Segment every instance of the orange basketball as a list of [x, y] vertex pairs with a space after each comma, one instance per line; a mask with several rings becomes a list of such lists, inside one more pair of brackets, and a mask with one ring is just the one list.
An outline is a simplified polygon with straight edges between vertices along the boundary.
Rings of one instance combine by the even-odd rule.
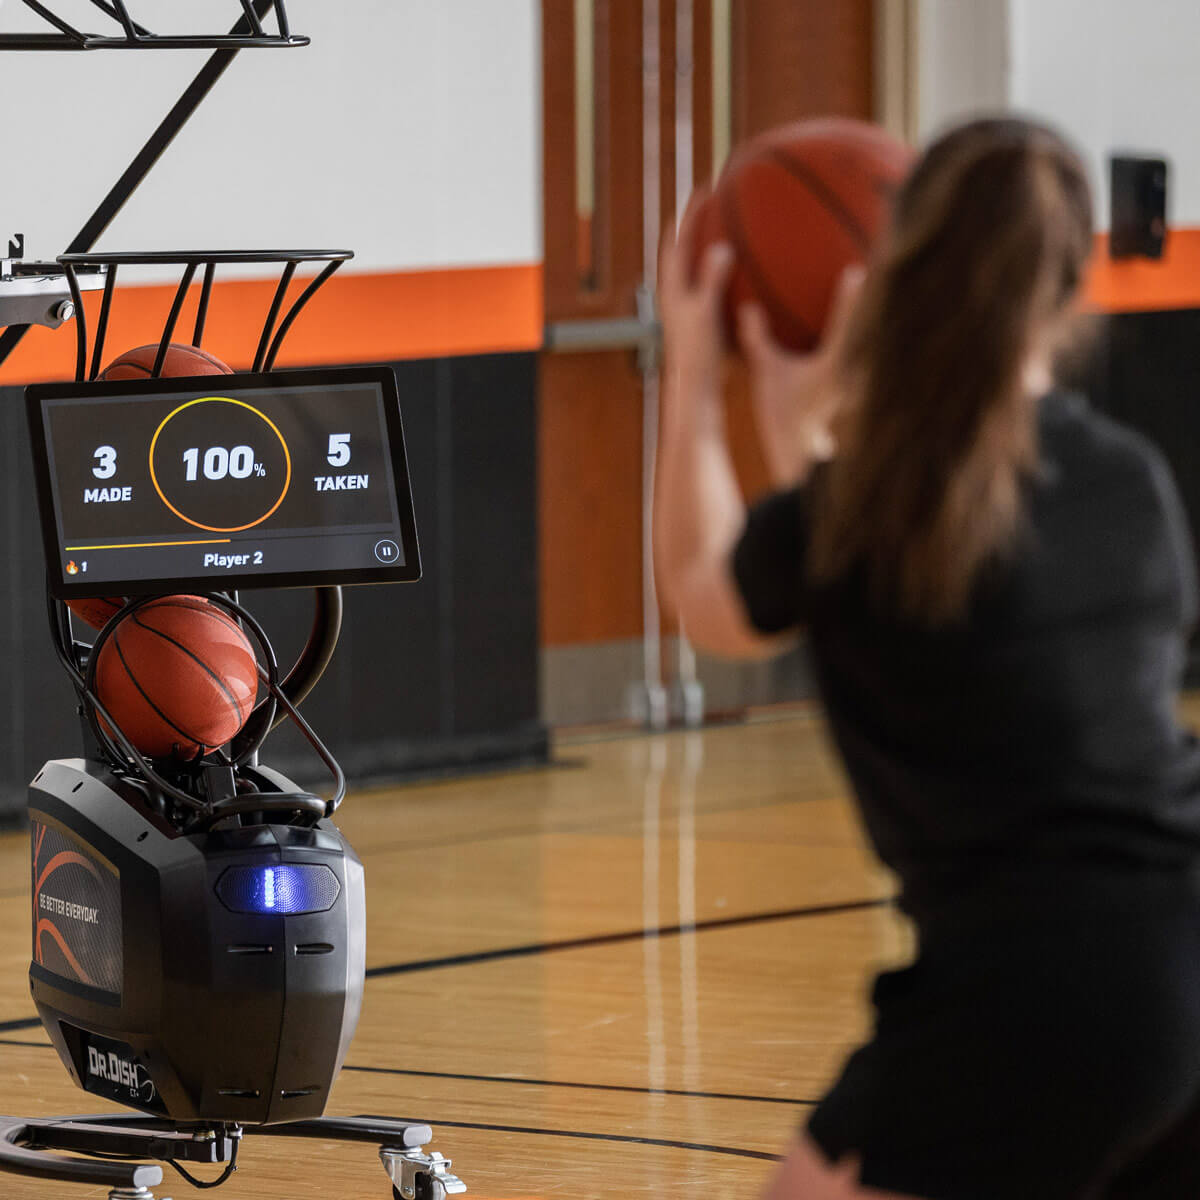
[[68, 599], [66, 603], [73, 613], [95, 629], [100, 630], [107, 622], [126, 603], [123, 597]]
[[[172, 342], [168, 347], [161, 373], [162, 377], [183, 377], [225, 374], [233, 374], [232, 369], [212, 355], [197, 347]], [[158, 343], [139, 347], [120, 355], [109, 364], [98, 377], [103, 380], [124, 380], [143, 379], [151, 377], [158, 350]]]
[[914, 157], [910, 148], [875, 125], [850, 119], [827, 118], [794, 123], [759, 136], [735, 151], [697, 215], [696, 256], [715, 241], [728, 241], [735, 251], [735, 265], [725, 299], [726, 330], [730, 345], [736, 347], [736, 310], [752, 299], [763, 306], [777, 341], [796, 351], [811, 350], [820, 339], [840, 275], [846, 266], [864, 261], [887, 222], [892, 198]]
[[255, 706], [258, 682], [255, 652], [239, 625], [222, 610], [197, 596], [177, 595], [154, 600], [123, 618], [100, 650], [95, 674], [98, 698], [136, 748], [147, 756], [193, 758], [225, 743], [238, 733]]

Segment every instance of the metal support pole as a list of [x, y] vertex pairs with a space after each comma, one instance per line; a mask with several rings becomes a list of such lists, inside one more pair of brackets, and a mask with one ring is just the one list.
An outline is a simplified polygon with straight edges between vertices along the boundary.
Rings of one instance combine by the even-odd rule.
[[[676, 220], [683, 213], [694, 184], [693, 130], [694, 122], [694, 0], [675, 0], [676, 33], [675, 62], [675, 205]], [[698, 678], [696, 654], [681, 625], [677, 643], [676, 677], [671, 692], [671, 708], [687, 727], [702, 725], [705, 713], [705, 696], [703, 684]]]
[[[640, 363], [643, 386], [642, 472], [643, 680], [635, 687], [634, 714], [653, 729], [665, 729], [669, 720], [667, 695], [662, 680], [661, 657], [661, 624], [654, 570], [653, 543], [653, 522], [656, 460], [658, 443], [660, 375], [657, 353], [643, 352]], [[639, 316], [645, 321], [652, 320], [657, 279], [657, 259], [660, 236], [661, 171], [660, 138], [660, 8], [658, 0], [643, 0], [642, 61], [643, 171], [643, 284], [638, 294]]]

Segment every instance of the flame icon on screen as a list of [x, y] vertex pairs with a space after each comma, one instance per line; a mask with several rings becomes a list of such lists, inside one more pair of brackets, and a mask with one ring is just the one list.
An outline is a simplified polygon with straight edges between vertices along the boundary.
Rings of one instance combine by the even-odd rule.
[[79, 568], [74, 560], [69, 560], [66, 566], [66, 570], [67, 574], [73, 576], [79, 573]]

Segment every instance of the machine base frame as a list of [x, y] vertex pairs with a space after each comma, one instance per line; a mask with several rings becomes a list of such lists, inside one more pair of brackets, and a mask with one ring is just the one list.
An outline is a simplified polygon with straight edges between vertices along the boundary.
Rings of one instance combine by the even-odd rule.
[[[270, 1126], [186, 1125], [149, 1116], [106, 1114], [34, 1119], [0, 1116], [0, 1170], [46, 1179], [110, 1187], [110, 1200], [155, 1200], [149, 1189], [163, 1182], [161, 1162], [228, 1163], [240, 1139], [252, 1136], [298, 1137], [376, 1143], [395, 1196], [408, 1200], [441, 1200], [467, 1191], [461, 1180], [450, 1172], [451, 1160], [423, 1150], [434, 1134], [428, 1125], [370, 1116], [324, 1117]], [[155, 1161], [129, 1162], [60, 1155], [59, 1150], [111, 1155], [129, 1155]]]

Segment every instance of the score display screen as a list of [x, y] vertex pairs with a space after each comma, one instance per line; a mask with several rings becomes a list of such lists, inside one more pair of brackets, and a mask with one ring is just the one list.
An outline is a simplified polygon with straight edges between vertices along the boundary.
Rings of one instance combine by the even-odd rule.
[[35, 385], [26, 389], [44, 538], [53, 592], [63, 598], [170, 591], [390, 582], [419, 579], [420, 568], [394, 372], [386, 368], [349, 368], [180, 379]]

